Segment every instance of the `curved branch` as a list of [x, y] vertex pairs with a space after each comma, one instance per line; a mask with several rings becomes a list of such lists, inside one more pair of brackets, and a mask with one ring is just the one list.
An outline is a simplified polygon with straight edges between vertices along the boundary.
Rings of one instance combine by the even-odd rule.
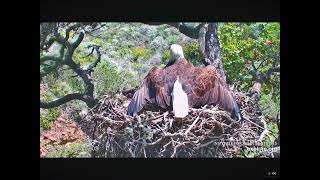
[[95, 49], [96, 52], [98, 57], [97, 58], [92, 64], [90, 64], [86, 70], [87, 71], [90, 73], [93, 72], [93, 67], [94, 69], [101, 60], [101, 53], [99, 49], [101, 47], [99, 46], [93, 45], [95, 46], [89, 46], [89, 48], [92, 47], [92, 51], [88, 56], [92, 54]]
[[195, 27], [191, 25], [187, 25], [186, 23], [160, 23], [148, 22], [144, 22], [144, 24], [153, 25], [161, 25], [166, 24], [176, 28], [183, 34], [193, 39], [198, 39], [199, 35], [199, 32], [201, 28], [204, 24], [205, 23], [201, 23]]
[[93, 107], [95, 100], [88, 96], [83, 94], [77, 93], [71, 93], [73, 94], [69, 94], [59, 99], [49, 102], [41, 102], [40, 100], [40, 108], [48, 109], [50, 108], [57, 107], [72, 100], [81, 100], [85, 102], [89, 107]]
[[[40, 58], [40, 62], [42, 65], [45, 61], [52, 60], [57, 63], [61, 63], [68, 66], [80, 77], [81, 77], [85, 85], [85, 91], [83, 94], [79, 93], [75, 93], [69, 94], [61, 98], [51, 102], [40, 102], [40, 108], [51, 108], [59, 106], [63, 104], [72, 100], [81, 100], [86, 103], [88, 107], [92, 107], [96, 104], [96, 100], [93, 95], [94, 87], [90, 75], [90, 71], [82, 69], [79, 64], [73, 61], [72, 57], [76, 48], [80, 45], [84, 38], [84, 32], [80, 32], [76, 40], [72, 43], [69, 42], [69, 34], [71, 30], [75, 30], [75, 31], [85, 23], [77, 23], [67, 28], [65, 37], [63, 38], [60, 34], [56, 33], [54, 34], [55, 36], [49, 40], [49, 45], [56, 41], [62, 45], [60, 52], [60, 57], [51, 56], [47, 56]], [[89, 67], [91, 69], [97, 65], [101, 58], [101, 55], [98, 46], [93, 46], [97, 52], [98, 57], [96, 61]], [[43, 73], [45, 74], [40, 75], [40, 79], [48, 73]], [[67, 49], [66, 53], [63, 52]]]
[[178, 29], [180, 32], [189, 37], [194, 39], [198, 39], [199, 37], [199, 32], [200, 30], [204, 24], [205, 23], [201, 23], [195, 27], [190, 25], [184, 24], [186, 23], [181, 23], [180, 25], [179, 23]]
[[80, 100], [84, 100], [83, 94], [77, 93], [72, 93], [74, 94], [69, 94], [61, 98], [54, 101], [48, 102], [41, 102], [40, 100], [40, 108], [46, 108], [44, 109], [56, 107], [61, 105], [72, 100], [76, 100], [74, 99]]
[[73, 61], [72, 58], [73, 54], [75, 50], [79, 45], [82, 41], [84, 37], [84, 33], [82, 32], [81, 32], [78, 37], [75, 41], [74, 43], [70, 44], [70, 46], [68, 46], [67, 51], [65, 55], [65, 58], [64, 58], [66, 62], [70, 62]]
[[82, 32], [81, 31], [78, 37], [75, 42], [71, 44], [72, 49], [76, 49], [82, 41], [84, 37], [84, 33]]

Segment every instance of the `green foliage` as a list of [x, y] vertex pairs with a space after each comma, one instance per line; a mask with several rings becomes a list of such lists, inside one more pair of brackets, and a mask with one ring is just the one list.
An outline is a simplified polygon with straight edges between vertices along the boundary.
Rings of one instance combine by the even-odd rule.
[[272, 122], [268, 122], [270, 123], [267, 123], [268, 131], [269, 129], [269, 134], [266, 136], [265, 137], [263, 141], [263, 144], [265, 148], [269, 148], [273, 146], [275, 139], [278, 137], [279, 133], [278, 127], [276, 123]]
[[52, 108], [50, 109], [40, 109], [40, 126], [45, 129], [49, 129], [52, 125], [55, 120], [60, 116], [61, 112], [62, 111], [58, 108]]
[[44, 102], [48, 102], [64, 96], [70, 93], [77, 92], [82, 93], [84, 90], [84, 85], [81, 79], [76, 77], [70, 77], [75, 74], [72, 70], [66, 70], [59, 72], [60, 76], [58, 77], [54, 74], [50, 73], [52, 74], [47, 75], [44, 79], [48, 87], [46, 92], [45, 92], [43, 100]]
[[152, 51], [149, 49], [148, 49], [141, 47], [136, 47], [132, 49], [132, 52], [134, 59], [138, 59], [140, 57], [144, 59], [144, 60], [148, 60], [151, 56], [152, 55]]
[[172, 34], [168, 36], [167, 35], [166, 40], [168, 44], [172, 44], [176, 43], [178, 39], [178, 35], [176, 34]]
[[118, 88], [119, 83], [121, 83], [121, 78], [120, 73], [115, 65], [112, 64], [106, 61], [101, 61], [97, 66], [93, 74], [93, 78], [95, 83], [95, 93], [99, 96], [106, 94], [110, 92], [114, 92], [119, 89]]
[[160, 64], [159, 67], [161, 68], [163, 68], [167, 65], [165, 64]]
[[171, 56], [170, 54], [170, 50], [167, 49], [163, 51], [162, 57], [162, 61], [166, 63], [170, 60]]
[[106, 40], [105, 42], [102, 38], [94, 38], [94, 40], [93, 38], [91, 42], [96, 45], [101, 46], [105, 45], [106, 44]]
[[279, 112], [280, 108], [280, 103], [276, 100], [275, 102], [272, 98], [272, 94], [266, 94], [262, 93], [260, 99], [259, 104], [260, 104], [263, 111], [263, 114], [267, 117], [271, 119], [276, 119], [277, 113]]
[[95, 55], [92, 55], [95, 54], [94, 52], [91, 56], [86, 56], [91, 52], [85, 53], [86, 52], [83, 48], [79, 47], [75, 50], [75, 51], [73, 55], [73, 59], [74, 61], [82, 66], [87, 65], [93, 63], [96, 59], [97, 57]]
[[240, 157], [247, 158], [254, 158], [256, 155], [258, 153], [249, 149], [243, 149], [245, 150], [241, 150], [240, 153]]
[[202, 58], [201, 52], [200, 52], [198, 43], [196, 42], [190, 42], [192, 43], [188, 43], [184, 45], [183, 46], [184, 54], [186, 59], [190, 60], [195, 66], [201, 65], [202, 63], [200, 61]]
[[107, 61], [101, 61], [97, 66], [93, 74], [93, 79], [95, 86], [95, 94], [98, 96], [104, 95], [110, 93], [112, 93], [126, 89], [136, 86], [137, 82], [133, 80], [133, 75], [130, 71], [124, 70], [120, 70], [116, 65], [112, 64]]
[[133, 68], [135, 71], [139, 71], [142, 67], [142, 64], [138, 62], [132, 62], [131, 64]]
[[63, 81], [57, 81], [59, 82], [51, 86], [51, 89], [50, 89], [53, 94], [57, 97], [61, 97], [69, 93], [70, 93], [71, 90], [70, 89], [69, 84], [68, 86], [67, 82]]
[[41, 59], [44, 55], [44, 54], [43, 50], [40, 50], [40, 57]]
[[276, 61], [279, 65], [280, 59], [279, 55], [280, 51], [280, 23], [223, 23], [218, 26], [218, 34], [221, 45], [222, 53], [222, 59], [227, 76], [228, 82], [234, 82], [238, 81], [242, 84], [241, 89], [247, 92], [251, 86], [252, 88], [253, 79], [254, 77], [249, 73], [253, 71], [252, 62], [257, 68], [260, 63], [264, 62], [263, 63], [258, 70], [265, 73], [269, 67], [271, 67], [272, 63]]
[[116, 47], [115, 50], [119, 53], [120, 57], [124, 57], [126, 55], [131, 53], [131, 50], [127, 48], [120, 47]]
[[[200, 50], [199, 51], [199, 46], [197, 42], [190, 42], [192, 43], [187, 43], [183, 45], [183, 49], [184, 53], [186, 59], [190, 60], [195, 66], [198, 66], [202, 64], [200, 60], [201, 60], [202, 56]], [[162, 60], [165, 64], [166, 63], [170, 60], [171, 57], [170, 50], [166, 49], [168, 50], [164, 50], [162, 56]]]
[[168, 42], [168, 44], [176, 43], [176, 41], [178, 38], [179, 32], [175, 29], [168, 25], [161, 25], [157, 27], [157, 32], [156, 30], [155, 36], [160, 36], [165, 38]]
[[91, 151], [90, 147], [91, 146], [85, 143], [73, 143], [68, 146], [60, 145], [58, 146], [53, 150], [48, 153], [47, 157], [52, 158], [87, 158], [91, 157], [90, 151]]

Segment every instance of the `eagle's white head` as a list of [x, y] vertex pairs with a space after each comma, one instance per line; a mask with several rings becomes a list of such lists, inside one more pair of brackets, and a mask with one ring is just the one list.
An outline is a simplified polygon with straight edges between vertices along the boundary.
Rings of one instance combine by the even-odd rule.
[[173, 60], [175, 60], [179, 59], [184, 58], [184, 55], [183, 50], [181, 46], [176, 44], [172, 44], [170, 47], [170, 52], [172, 61]]
[[182, 85], [179, 80], [179, 77], [177, 77], [177, 79], [174, 84], [173, 89], [172, 96], [173, 108], [173, 112], [176, 118], [183, 118], [187, 116], [188, 115], [189, 107], [188, 103], [188, 99], [187, 95], [182, 88]]

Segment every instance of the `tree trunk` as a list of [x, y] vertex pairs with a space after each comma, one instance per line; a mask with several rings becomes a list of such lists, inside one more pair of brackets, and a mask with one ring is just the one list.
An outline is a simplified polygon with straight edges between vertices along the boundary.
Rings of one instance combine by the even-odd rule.
[[223, 79], [226, 80], [225, 72], [224, 71], [223, 64], [221, 61], [221, 51], [220, 44], [217, 33], [217, 23], [209, 23], [208, 26], [207, 30], [205, 34], [205, 47], [204, 56], [205, 62], [209, 64], [214, 66]]

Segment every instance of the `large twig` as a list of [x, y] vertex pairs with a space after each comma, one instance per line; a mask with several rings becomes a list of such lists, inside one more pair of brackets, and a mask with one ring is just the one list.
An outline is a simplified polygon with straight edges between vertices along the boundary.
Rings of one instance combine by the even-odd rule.
[[191, 125], [186, 131], [184, 134], [185, 135], [187, 135], [191, 129], [192, 129], [199, 119], [199, 116], [198, 116]]
[[266, 134], [269, 132], [267, 126], [267, 125], [264, 119], [262, 118], [260, 118], [260, 121], [263, 123], [264, 129], [260, 136], [258, 140], [259, 141], [261, 142]]
[[53, 101], [49, 102], [41, 102], [40, 100], [40, 108], [42, 108], [46, 109], [56, 107], [61, 105], [72, 100], [78, 100], [87, 101], [88, 97], [80, 93], [71, 93], [73, 94], [69, 94], [63, 97]]

